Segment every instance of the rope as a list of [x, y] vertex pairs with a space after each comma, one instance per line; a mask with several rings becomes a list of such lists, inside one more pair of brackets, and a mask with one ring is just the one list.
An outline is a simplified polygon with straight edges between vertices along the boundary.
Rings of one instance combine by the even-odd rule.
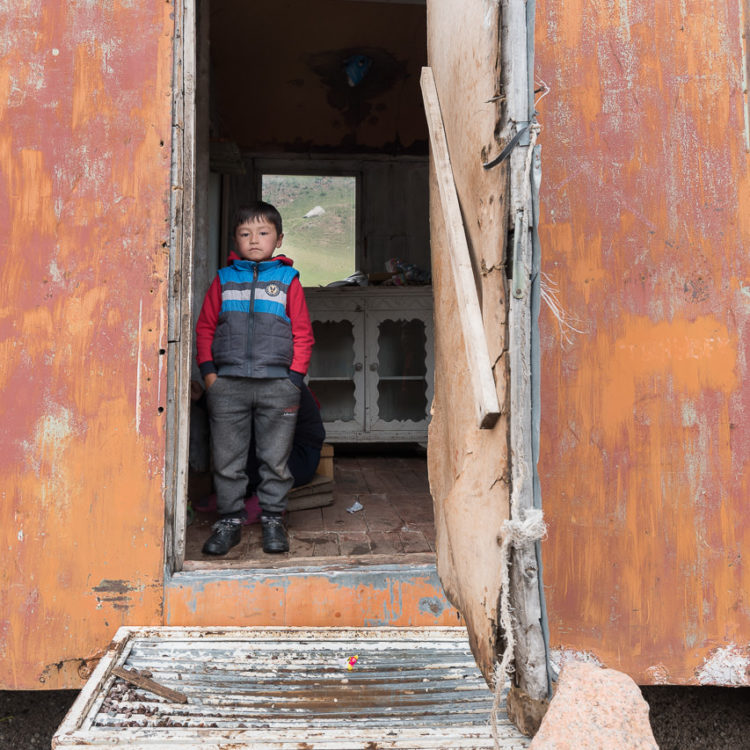
[[501, 564], [502, 568], [501, 587], [500, 623], [505, 636], [505, 646], [501, 660], [495, 667], [494, 682], [494, 697], [491, 712], [491, 725], [495, 746], [499, 748], [499, 737], [497, 727], [497, 714], [500, 705], [506, 677], [514, 671], [512, 661], [515, 649], [515, 641], [513, 617], [509, 594], [510, 578], [509, 573], [511, 560], [510, 555], [511, 547], [518, 549], [530, 546], [543, 538], [547, 531], [542, 510], [532, 508], [523, 511], [524, 520], [506, 520], [501, 527]]

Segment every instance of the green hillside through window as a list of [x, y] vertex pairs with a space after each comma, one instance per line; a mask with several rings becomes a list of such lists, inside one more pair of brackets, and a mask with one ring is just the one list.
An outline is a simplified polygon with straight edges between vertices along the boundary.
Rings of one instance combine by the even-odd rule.
[[262, 198], [275, 205], [282, 215], [284, 236], [281, 252], [291, 258], [300, 273], [300, 280], [304, 286], [318, 286], [349, 277], [356, 269], [356, 176], [289, 175], [267, 174], [262, 176]]

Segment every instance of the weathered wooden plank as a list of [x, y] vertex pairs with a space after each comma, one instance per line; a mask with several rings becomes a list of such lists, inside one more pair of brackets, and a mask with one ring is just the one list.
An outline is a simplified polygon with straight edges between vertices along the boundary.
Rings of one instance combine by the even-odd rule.
[[185, 0], [175, 3], [174, 67], [171, 184], [170, 282], [168, 287], [167, 306], [168, 341], [167, 340], [166, 474], [164, 547], [167, 566], [173, 570], [179, 570], [184, 562], [189, 441], [190, 384], [192, 368], [193, 237], [195, 209], [196, 121], [195, 99], [196, 67], [196, 0]]
[[357, 512], [364, 517], [369, 532], [397, 532], [403, 525], [403, 520], [397, 511], [391, 504], [387, 494], [370, 494], [359, 496], [359, 502], [364, 506], [363, 510]]
[[[533, 488], [534, 466], [532, 456], [531, 351], [531, 221], [531, 197], [527, 167], [530, 146], [516, 145], [510, 155], [510, 213], [514, 225], [513, 248], [513, 293], [510, 297], [509, 314], [510, 387], [511, 519], [519, 523], [525, 520], [527, 511], [534, 507]], [[515, 632], [515, 658], [514, 685], [539, 708], [532, 711], [535, 718], [529, 732], [534, 733], [544, 712], [548, 695], [546, 651], [542, 629], [537, 559], [533, 543], [511, 546], [510, 600]], [[508, 138], [530, 118], [528, 84], [526, 3], [521, 0], [504, 0], [503, 5], [504, 26], [501, 46], [503, 58], [503, 78], [507, 101], [505, 132]], [[528, 722], [517, 713], [514, 718], [519, 726], [528, 727]], [[511, 706], [520, 710], [528, 702], [519, 701]]]
[[353, 532], [339, 532], [339, 545], [342, 556], [357, 556], [366, 555], [371, 552], [371, 547], [367, 533], [363, 531]]
[[451, 259], [450, 267], [453, 274], [454, 287], [458, 302], [459, 319], [461, 323], [477, 422], [480, 428], [491, 429], [499, 418], [500, 410], [482, 318], [464, 226], [453, 176], [437, 91], [433, 74], [429, 66], [422, 69], [421, 82], [427, 120], [430, 133], [431, 154], [436, 174]]
[[422, 553], [431, 551], [430, 545], [424, 534], [420, 530], [402, 529], [400, 533], [401, 542], [405, 553]]
[[398, 531], [388, 531], [384, 532], [370, 532], [372, 550], [374, 553], [391, 555], [398, 554], [403, 554], [404, 550], [402, 541]]
[[[391, 555], [370, 553], [343, 559], [339, 547], [339, 555], [324, 560], [319, 557], [313, 557], [309, 548], [304, 556], [297, 556], [293, 558], [277, 557], [269, 561], [264, 560], [269, 556], [254, 553], [251, 548], [248, 554], [253, 556], [253, 560], [264, 559], [263, 571], [276, 571], [280, 574], [285, 571], [292, 570], [296, 573], [312, 565], [315, 569], [311, 578], [318, 586], [325, 571], [348, 571], [357, 566], [385, 566], [396, 565], [405, 570], [412, 568], [420, 569], [424, 566], [434, 566], [435, 556], [431, 553], [410, 553], [407, 560], [403, 555]], [[210, 560], [186, 560], [183, 571], [190, 572], [216, 570], [237, 571], [249, 569], [247, 559], [214, 561]], [[424, 536], [434, 551], [435, 538], [434, 527], [426, 525], [418, 525], [418, 529]], [[248, 624], [257, 625], [257, 620], [252, 620]], [[328, 588], [327, 581], [323, 588]], [[299, 549], [303, 552], [306, 547]]]
[[315, 534], [306, 535], [306, 539], [313, 542], [313, 557], [324, 557], [339, 556], [338, 534], [328, 532], [319, 532]]
[[134, 670], [129, 670], [118, 666], [112, 668], [112, 673], [134, 686], [155, 694], [177, 703], [188, 703], [188, 698], [185, 694], [167, 687], [145, 676]]
[[346, 509], [353, 506], [355, 502], [359, 501], [360, 494], [337, 491], [335, 501], [333, 505], [321, 509], [324, 527], [326, 530], [333, 531], [341, 530], [352, 531], [367, 531], [367, 526], [366, 519], [361, 511], [353, 513], [349, 513]]
[[[382, 748], [489, 748], [494, 745], [487, 721], [493, 698], [476, 666], [463, 628], [375, 628], [353, 629], [324, 628], [134, 629], [117, 634], [125, 644], [103, 660], [95, 682], [85, 688], [97, 699], [77, 701], [53, 739], [53, 747], [87, 746], [105, 747], [202, 749], [233, 746], [286, 750], [302, 746], [315, 750]], [[148, 669], [159, 682], [174, 682], [179, 675], [181, 690], [190, 698], [186, 704], [166, 701], [110, 678], [120, 665], [129, 669]], [[529, 741], [501, 718], [499, 747], [525, 748]]]
[[417, 491], [412, 494], [389, 494], [389, 500], [403, 521], [407, 524], [430, 524], [434, 522], [434, 514], [431, 497], [426, 493]]

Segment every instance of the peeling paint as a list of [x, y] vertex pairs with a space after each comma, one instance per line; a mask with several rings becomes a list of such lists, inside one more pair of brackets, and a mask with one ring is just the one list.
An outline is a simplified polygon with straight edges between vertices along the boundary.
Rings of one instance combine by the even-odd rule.
[[60, 680], [60, 676], [67, 674], [74, 675], [83, 680], [88, 679], [99, 660], [106, 651], [103, 649], [94, 655], [84, 658], [76, 658], [64, 660], [53, 664], [46, 665], [38, 677], [38, 682], [42, 684], [53, 683]]
[[136, 433], [140, 433], [141, 413], [141, 380], [142, 358], [142, 348], [143, 338], [142, 333], [143, 311], [143, 301], [142, 298], [139, 302], [138, 327], [138, 342], [136, 366], [135, 413], [135, 427]]
[[750, 686], [750, 646], [740, 647], [732, 644], [728, 646], [715, 649], [697, 671], [698, 684], [709, 685], [740, 686]]
[[552, 649], [550, 652], [550, 661], [555, 668], [558, 674], [567, 663], [576, 662], [591, 664], [601, 667], [606, 666], [592, 653], [584, 651], [576, 651], [572, 649]]
[[[41, 674], [46, 689], [80, 687], [80, 657], [109, 642], [114, 629], [125, 622], [160, 623], [162, 601], [164, 424], [155, 415], [166, 375], [157, 353], [164, 337], [168, 257], [162, 246], [169, 229], [173, 8], [170, 3], [71, 3], [28, 0], [4, 15], [0, 38], [0, 281], [4, 294], [0, 309], [0, 380], [7, 409], [0, 462], [0, 484], [6, 493], [0, 506], [0, 548], [13, 565], [0, 568], [0, 611], [14, 613], [0, 629], [0, 688], [38, 688]], [[130, 330], [138, 334], [142, 348], [139, 434], [135, 433], [135, 353]], [[92, 591], [95, 581], [128, 581], [130, 592]]]
[[125, 580], [110, 580], [104, 579], [96, 586], [92, 590], [96, 592], [101, 592], [117, 594], [125, 594], [139, 589], [141, 587], [131, 585], [131, 583]]
[[645, 674], [648, 684], [659, 685], [666, 685], [671, 682], [668, 669], [662, 664], [658, 664], [650, 667], [645, 671]]
[[[324, 625], [368, 627], [385, 626], [456, 625], [459, 621], [458, 612], [447, 602], [434, 565], [374, 565], [340, 569], [335, 566], [309, 567], [259, 571], [215, 570], [183, 572], [173, 575], [165, 587], [165, 625], [214, 625], [219, 614], [228, 625], [261, 625], [314, 626]], [[226, 601], [233, 601], [232, 610], [226, 611]]]
[[430, 597], [428, 598], [424, 598], [419, 601], [419, 610], [425, 613], [429, 613], [435, 616], [440, 615], [447, 605], [446, 600], [434, 597]]
[[[538, 104], [545, 176], [541, 191], [540, 235], [543, 273], [555, 279], [560, 305], [587, 323], [588, 334], [562, 347], [555, 317], [543, 307], [540, 316], [541, 362], [541, 423], [539, 473], [548, 535], [543, 550], [551, 645], [588, 655], [643, 682], [686, 684], [698, 682], [697, 669], [721, 682], [727, 675], [703, 667], [718, 644], [745, 644], [750, 638], [750, 613], [744, 599], [750, 587], [750, 567], [731, 563], [737, 551], [750, 546], [750, 467], [746, 459], [750, 452], [750, 305], [746, 304], [750, 257], [750, 175], [744, 141], [741, 28], [746, 3], [686, 2], [679, 6], [631, 0], [606, 4], [537, 0], [535, 73], [552, 91]], [[716, 129], [728, 135], [717, 144]]]

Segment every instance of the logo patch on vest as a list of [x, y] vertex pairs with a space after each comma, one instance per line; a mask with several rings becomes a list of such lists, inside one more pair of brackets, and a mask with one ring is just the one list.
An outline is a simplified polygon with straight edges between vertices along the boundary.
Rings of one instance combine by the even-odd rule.
[[274, 283], [270, 283], [265, 287], [265, 291], [268, 296], [274, 297], [279, 295], [281, 290], [278, 284]]

